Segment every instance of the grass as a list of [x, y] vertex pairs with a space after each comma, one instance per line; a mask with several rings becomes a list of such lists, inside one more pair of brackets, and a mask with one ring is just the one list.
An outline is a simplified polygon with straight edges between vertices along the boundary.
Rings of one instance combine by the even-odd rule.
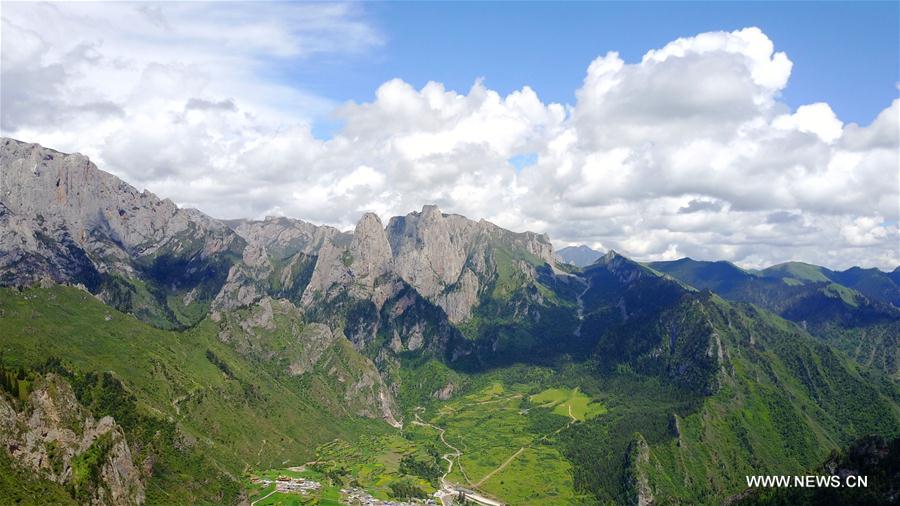
[[[201, 455], [213, 467], [237, 477], [246, 469], [305, 462], [318, 444], [339, 437], [354, 442], [361, 433], [378, 434], [388, 430], [384, 422], [349, 416], [336, 407], [319, 404], [329, 380], [313, 375], [289, 378], [279, 367], [252, 354], [243, 355], [218, 339], [219, 326], [207, 319], [189, 330], [178, 332], [158, 329], [100, 303], [91, 295], [74, 287], [58, 287], [26, 290], [0, 289], [0, 351], [7, 366], [28, 368], [41, 365], [50, 357], [57, 357], [75, 371], [112, 372], [136, 398], [137, 410], [150, 417], [173, 420], [185, 435], [192, 452]], [[214, 494], [218, 483], [230, 481], [224, 472], [215, 479], [201, 472], [180, 471], [165, 471], [165, 462], [159, 462], [147, 486], [148, 502], [170, 500], [195, 503], [207, 491]], [[327, 352], [345, 358], [352, 352], [347, 346]], [[208, 357], [212, 356], [227, 368], [228, 374]]]
[[[572, 467], [552, 441], [554, 432], [565, 427], [565, 419], [557, 417], [557, 423], [548, 428], [535, 423], [536, 412], [551, 413], [540, 407], [528, 409], [527, 397], [540, 387], [527, 383], [505, 383], [497, 381], [489, 384], [478, 390], [440, 405], [431, 414], [427, 422], [445, 429], [445, 440], [463, 452], [448, 479], [452, 482], [480, 490], [487, 495], [497, 497], [510, 504], [570, 504], [576, 502], [579, 496], [573, 486]], [[437, 436], [433, 429], [419, 426], [413, 430]], [[441, 452], [452, 452], [445, 445]]]
[[800, 262], [788, 262], [776, 265], [763, 270], [763, 274], [770, 277], [779, 277], [798, 280], [804, 282], [828, 282], [831, 280], [822, 272], [821, 267]]
[[80, 503], [71, 497], [63, 485], [41, 478], [38, 474], [14, 465], [6, 451], [0, 451], [0, 504], [33, 505], [75, 505]]
[[551, 388], [543, 391], [530, 397], [531, 401], [543, 407], [551, 409], [553, 412], [562, 416], [571, 416], [580, 421], [593, 418], [608, 411], [602, 403], [595, 402], [576, 387], [572, 389], [562, 388]]
[[[285, 333], [264, 331], [247, 343], [222, 342], [217, 332], [236, 315], [224, 315], [222, 324], [205, 321], [184, 333], [159, 330], [106, 307], [81, 290], [61, 287], [24, 291], [0, 289], [0, 347], [9, 366], [36, 365], [55, 355], [82, 371], [110, 371], [132, 391], [143, 414], [174, 420], [189, 438], [195, 451], [234, 475], [241, 476], [246, 469], [273, 469], [263, 473], [288, 473], [283, 467], [314, 460], [320, 463], [304, 472], [324, 485], [319, 504], [339, 501], [334, 492], [344, 485], [360, 486], [379, 499], [389, 499], [399, 483], [431, 494], [438, 484], [434, 476], [417, 475], [434, 456], [452, 453], [432, 427], [413, 424], [414, 412], [424, 421], [445, 430], [444, 439], [462, 452], [447, 479], [512, 504], [614, 503], [622, 500], [623, 455], [638, 431], [650, 446], [650, 464], [646, 470], [657, 497], [675, 502], [712, 504], [741, 491], [745, 474], [802, 473], [832, 449], [863, 433], [900, 433], [897, 386], [850, 364], [848, 359], [815, 342], [787, 322], [749, 306], [728, 305], [714, 298], [680, 310], [681, 340], [693, 330], [706, 339], [714, 330], [729, 354], [708, 369], [720, 388], [705, 397], [678, 387], [664, 371], [653, 377], [637, 362], [621, 362], [606, 375], [597, 374], [598, 364], [590, 361], [553, 368], [517, 365], [469, 375], [433, 360], [405, 362], [400, 370], [399, 400], [406, 413], [403, 431], [391, 431], [384, 423], [344, 416], [336, 384], [317, 369], [303, 378], [284, 375], [285, 361], [299, 358]], [[155, 473], [148, 486], [148, 502], [213, 502], [212, 495], [196, 492], [226, 475], [202, 475], [195, 469]], [[364, 365], [345, 340], [322, 355], [348, 370]], [[670, 370], [696, 356], [707, 356], [705, 340], [678, 341], [678, 351], [691, 343], [704, 345], [699, 353], [671, 356]], [[294, 327], [303, 336], [303, 321], [281, 313], [275, 315], [277, 327]], [[299, 495], [274, 494], [260, 504], [303, 504]], [[451, 382], [456, 390], [449, 401], [435, 400], [433, 393]], [[251, 501], [269, 492], [248, 485]], [[276, 359], [265, 359], [264, 350], [276, 350]], [[654, 337], [659, 329], [641, 328]]]
[[[456, 459], [448, 480], [511, 504], [576, 504], [591, 502], [590, 497], [575, 491], [572, 465], [563, 455], [556, 436], [573, 424], [567, 412], [570, 404], [580, 420], [587, 420], [605, 412], [604, 405], [578, 388], [545, 388], [541, 385], [549, 378], [536, 368], [514, 368], [481, 376], [465, 377], [465, 393], [448, 401], [434, 401], [423, 407], [412, 407], [403, 430], [393, 434], [359, 439], [354, 445], [340, 439], [321, 445], [316, 451], [315, 463], [307, 466], [320, 474], [332, 486], [357, 485], [378, 499], [391, 499], [391, 485], [408, 480], [430, 495], [437, 489], [439, 476], [448, 468], [443, 456], [454, 452], [441, 441], [438, 428], [444, 428], [446, 442], [461, 450], [462, 455]], [[438, 472], [429, 479], [404, 472], [402, 462], [412, 456], [417, 461], [433, 460]], [[268, 491], [258, 490], [251, 493], [251, 501], [262, 496]], [[289, 474], [282, 469], [257, 475]], [[545, 406], [537, 405], [529, 400], [535, 397], [544, 401]]]

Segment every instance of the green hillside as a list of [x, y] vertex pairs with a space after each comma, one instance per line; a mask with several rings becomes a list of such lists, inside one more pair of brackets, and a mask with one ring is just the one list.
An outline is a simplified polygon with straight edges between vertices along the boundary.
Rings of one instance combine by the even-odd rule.
[[794, 279], [803, 282], [827, 282], [831, 280], [825, 273], [823, 268], [818, 266], [801, 262], [785, 262], [762, 270], [760, 274], [765, 277]]
[[795, 262], [780, 264], [756, 273], [743, 271], [725, 262], [705, 262], [686, 259], [667, 262], [651, 262], [650, 266], [696, 288], [712, 290], [728, 300], [755, 304], [801, 325], [813, 335], [834, 346], [864, 365], [881, 369], [896, 378], [900, 376], [900, 312], [891, 302], [893, 297], [900, 296], [900, 290], [885, 273], [876, 269], [851, 269], [839, 273], [814, 265]]
[[[262, 355], [242, 354], [218, 339], [219, 326], [208, 319], [188, 331], [176, 332], [157, 329], [100, 303], [89, 294], [73, 287], [24, 290], [0, 288], [0, 345], [6, 367], [38, 368], [53, 356], [77, 374], [109, 372], [135, 399], [135, 410], [152, 423], [170, 421], [192, 441], [193, 452], [224, 481], [236, 481], [247, 468], [303, 461], [311, 457], [317, 444], [338, 437], [354, 440], [359, 433], [378, 433], [389, 428], [384, 423], [348, 415], [345, 407], [322, 403], [335, 393], [324, 394], [318, 385], [330, 382], [315, 374], [289, 377]], [[188, 481], [183, 497], [208, 498], [202, 485], [203, 473], [184, 472], [177, 481], [165, 481], [165, 473], [154, 473], [152, 480], [158, 483], [163, 498], [172, 487], [181, 488], [180, 480]], [[327, 353], [353, 361], [355, 352], [341, 341]]]

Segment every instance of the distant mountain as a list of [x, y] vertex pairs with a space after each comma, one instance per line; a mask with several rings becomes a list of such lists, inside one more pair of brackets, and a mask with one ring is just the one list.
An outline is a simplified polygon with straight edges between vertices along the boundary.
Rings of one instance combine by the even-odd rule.
[[811, 333], [830, 342], [864, 364], [881, 368], [896, 378], [900, 373], [900, 310], [892, 303], [900, 297], [900, 290], [887, 273], [876, 269], [853, 268], [840, 272], [813, 265], [796, 262], [784, 263], [756, 272], [746, 271], [726, 262], [697, 261], [689, 258], [679, 260], [647, 263], [653, 268], [699, 289], [709, 289], [729, 300], [753, 303], [801, 324]]
[[727, 293], [748, 280], [754, 278], [753, 274], [738, 267], [730, 262], [724, 261], [706, 262], [696, 261], [689, 258], [678, 259], [680, 260], [652, 262], [646, 264], [656, 270], [669, 274], [675, 278], [698, 288], [707, 288], [718, 293]]
[[577, 246], [571, 246], [562, 248], [556, 252], [556, 258], [563, 262], [579, 267], [585, 267], [593, 263], [604, 254], [585, 245], [579, 245]]
[[785, 279], [789, 282], [798, 281], [806, 283], [827, 282], [833, 282], [853, 289], [873, 300], [890, 304], [900, 308], [900, 284], [897, 279], [898, 269], [891, 272], [885, 272], [875, 268], [866, 269], [858, 267], [852, 267], [844, 271], [835, 271], [819, 266], [798, 262], [787, 262], [770, 267], [760, 271], [760, 276], [767, 277]]
[[[245, 474], [310, 463], [312, 473], [335, 491], [377, 482], [385, 500], [427, 496], [441, 486], [446, 454], [461, 475], [452, 482], [504, 500], [506, 493], [540, 504], [559, 504], [559, 492], [586, 503], [718, 503], [744, 490], [746, 474], [793, 474], [812, 468], [834, 449], [869, 433], [891, 436], [900, 433], [900, 386], [870, 365], [895, 372], [897, 309], [829, 277], [842, 274], [851, 285], [890, 295], [872, 273], [833, 273], [790, 266], [763, 273], [746, 272], [727, 262], [682, 261], [644, 265], [611, 251], [577, 270], [560, 264], [546, 235], [512, 231], [427, 206], [384, 223], [375, 214], [364, 214], [351, 233], [290, 218], [220, 221], [135, 189], [84, 158], [5, 138], [0, 147], [0, 407], [9, 421], [0, 431], [0, 502], [38, 502], [42, 492], [78, 503], [247, 503]], [[595, 416], [587, 418], [578, 407], [537, 403], [532, 395], [542, 391], [553, 398], [564, 391], [587, 397]], [[47, 398], [61, 392], [77, 417], [69, 419], [46, 412]], [[476, 421], [503, 403], [511, 405], [507, 418]], [[348, 448], [324, 464], [322, 448]], [[353, 475], [348, 460], [364, 464], [365, 475]], [[864, 365], [854, 364], [830, 346], [841, 347]], [[547, 470], [547, 480], [532, 477]]]

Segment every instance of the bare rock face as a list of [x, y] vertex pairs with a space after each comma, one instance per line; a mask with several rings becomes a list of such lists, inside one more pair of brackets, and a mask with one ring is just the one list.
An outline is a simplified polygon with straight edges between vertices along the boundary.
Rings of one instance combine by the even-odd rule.
[[229, 309], [246, 306], [255, 302], [267, 293], [277, 297], [299, 298], [306, 288], [320, 252], [324, 245], [348, 245], [352, 237], [330, 226], [319, 226], [295, 219], [268, 217], [263, 221], [235, 220], [228, 222], [232, 229], [248, 243], [242, 254], [242, 261], [231, 268], [228, 279], [214, 302], [214, 308]]
[[481, 287], [481, 283], [477, 275], [470, 269], [465, 269], [455, 285], [453, 290], [447, 290], [435, 297], [434, 302], [444, 310], [451, 322], [457, 324], [462, 322], [468, 318], [474, 305], [477, 303]]
[[349, 244], [345, 246], [334, 240], [325, 242], [320, 250], [314, 271], [302, 298], [302, 305], [308, 306], [321, 301], [327, 302], [340, 293], [346, 293], [358, 299], [372, 300], [378, 308], [391, 293], [390, 286], [385, 290], [378, 290], [380, 282], [386, 281], [382, 278], [390, 273], [392, 263], [391, 248], [380, 219], [374, 213], [366, 213], [358, 223]]
[[57, 226], [45, 227], [38, 220], [13, 213], [0, 201], [0, 272], [0, 283], [13, 286], [28, 286], [45, 279], [58, 283], [74, 282], [96, 287], [100, 280], [100, 275], [92, 261], [77, 244], [65, 228]]
[[319, 250], [315, 268], [301, 300], [302, 305], [306, 307], [329, 302], [339, 295], [344, 294], [356, 299], [372, 301], [377, 311], [396, 290], [392, 274], [391, 246], [388, 242], [380, 217], [373, 213], [366, 213], [357, 224], [349, 243], [345, 243], [344, 238], [337, 236], [325, 242]]
[[[476, 222], [458, 215], [444, 214], [435, 206], [424, 206], [422, 211], [391, 219], [386, 231], [377, 215], [365, 214], [352, 234], [288, 218], [268, 218], [262, 221], [236, 220], [224, 223], [137, 189], [102, 171], [81, 154], [67, 154], [11, 139], [0, 140], [0, 164], [3, 187], [0, 191], [0, 263], [0, 282], [7, 284], [31, 284], [46, 279], [56, 282], [80, 283], [126, 312], [145, 301], [181, 301], [181, 306], [135, 312], [138, 316], [152, 321], [182, 313], [190, 305], [210, 303], [214, 311], [250, 306], [267, 295], [298, 300], [306, 309], [341, 294], [373, 302], [377, 310], [402, 287], [401, 280], [444, 311], [453, 324], [465, 322], [497, 268], [492, 251], [501, 247], [555, 265], [550, 243], [543, 235], [510, 232], [485, 221]], [[122, 293], [121, 287], [109, 284], [109, 275], [138, 280], [158, 292], [154, 296]], [[177, 321], [174, 326], [196, 323]]]
[[[84, 156], [79, 154], [65, 154], [33, 144], [29, 144], [4, 138], [0, 143], [0, 166], [2, 170], [3, 187], [0, 199], [14, 213], [25, 216], [42, 216], [44, 221], [65, 226], [77, 243], [90, 253], [100, 253], [113, 242], [130, 254], [149, 255], [169, 247], [177, 252], [190, 246], [178, 236], [188, 234], [203, 241], [200, 253], [207, 256], [226, 250], [233, 237], [225, 225], [195, 210], [182, 210], [169, 200], [161, 200], [149, 192], [140, 192], [115, 176], [100, 170]], [[128, 272], [128, 266], [117, 266]]]
[[650, 486], [646, 470], [650, 460], [650, 449], [642, 435], [636, 433], [626, 450], [624, 484], [626, 495], [627, 504], [637, 506], [651, 506], [654, 502], [654, 495]]
[[[16, 272], [10, 276], [4, 268], [5, 283], [22, 285], [46, 278], [57, 282], [80, 283], [107, 302], [116, 303], [122, 310], [131, 311], [137, 290], [126, 283], [113, 286], [112, 279], [140, 279], [143, 284], [159, 291], [159, 301], [171, 294], [178, 295], [177, 301], [204, 302], [213, 298], [226, 278], [232, 253], [243, 250], [244, 241], [224, 224], [192, 209], [179, 209], [171, 200], [161, 200], [148, 191], [141, 192], [112, 175], [100, 170], [83, 155], [62, 153], [36, 145], [5, 138], [0, 141], [0, 232], [0, 264]], [[181, 311], [182, 307], [148, 310], [158, 315]], [[201, 286], [190, 298], [184, 296]], [[179, 326], [184, 322], [172, 321], [172, 325]], [[143, 300], [152, 301], [153, 296], [145, 296]]]
[[[141, 474], [133, 462], [130, 449], [122, 430], [110, 416], [96, 420], [87, 413], [76, 399], [68, 383], [51, 373], [37, 381], [28, 401], [31, 411], [18, 412], [10, 402], [0, 396], [0, 440], [16, 465], [32, 470], [42, 477], [61, 484], [72, 486], [81, 497], [90, 497], [90, 504], [105, 505], [143, 504], [145, 497]], [[84, 477], [85, 465], [96, 466], [97, 483]], [[76, 465], [75, 460], [88, 452], [99, 456], [99, 460], [83, 459]]]
[[[317, 368], [340, 339], [350, 340], [357, 353], [366, 349], [368, 364], [359, 367], [377, 373], [370, 359], [392, 353], [419, 351], [460, 358], [473, 351], [456, 326], [467, 321], [501, 274], [534, 282], [538, 265], [556, 265], [548, 238], [534, 233], [513, 233], [488, 222], [442, 213], [435, 205], [391, 220], [386, 228], [376, 214], [364, 214], [351, 234], [289, 218], [220, 221], [138, 190], [98, 168], [81, 154], [68, 154], [10, 139], [1, 139], [0, 150], [0, 284], [70, 283], [83, 285], [102, 300], [155, 325], [182, 328], [193, 325], [206, 315], [222, 327], [218, 337], [243, 353], [261, 353], [266, 360], [283, 360], [291, 374], [307, 374]], [[389, 389], [379, 380], [359, 378], [357, 392], [368, 392], [358, 406], [389, 408], [393, 402]], [[298, 346], [288, 352], [266, 344], [266, 335], [282, 331], [277, 320], [289, 321]], [[388, 339], [382, 350], [367, 349], [380, 334]], [[243, 322], [233, 326], [236, 313]]]
[[235, 232], [247, 241], [248, 245], [258, 245], [264, 248], [270, 254], [279, 258], [287, 258], [299, 253], [310, 255], [315, 255], [325, 242], [340, 236], [347, 235], [332, 227], [314, 225], [301, 220], [277, 217], [268, 217], [263, 221], [241, 220], [236, 220], [229, 223]]
[[[382, 223], [379, 217], [373, 213], [365, 213], [357, 224], [349, 250], [353, 257], [350, 262], [350, 270], [353, 278], [366, 286], [374, 286], [378, 278], [390, 272], [392, 255], [390, 246]], [[358, 254], [360, 258], [354, 258]]]
[[484, 220], [476, 222], [459, 215], [444, 214], [435, 206], [423, 206], [422, 212], [390, 219], [388, 233], [394, 255], [394, 272], [426, 298], [441, 307], [453, 323], [461, 323], [469, 317], [485, 285], [496, 272], [496, 262], [492, 257], [497, 247], [511, 251], [520, 251], [552, 266], [556, 266], [551, 244], [546, 236], [532, 233], [513, 233]]
[[434, 392], [432, 396], [437, 399], [445, 401], [451, 398], [455, 390], [454, 383], [450, 382], [442, 388]]
[[478, 224], [457, 215], [443, 215], [436, 206], [424, 206], [421, 213], [411, 213], [404, 217], [396, 217], [391, 219], [388, 225], [391, 245], [395, 253], [395, 272], [428, 299], [436, 297], [458, 280], [469, 256], [471, 243], [478, 231]]

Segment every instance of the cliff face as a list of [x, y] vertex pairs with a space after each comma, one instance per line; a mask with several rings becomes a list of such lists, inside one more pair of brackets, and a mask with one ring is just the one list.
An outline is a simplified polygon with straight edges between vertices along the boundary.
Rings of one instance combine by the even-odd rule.
[[40, 226], [52, 229], [65, 229], [75, 242], [89, 254], [97, 256], [104, 269], [130, 274], [136, 272], [131, 257], [145, 257], [170, 252], [174, 254], [193, 253], [208, 257], [225, 251], [237, 238], [225, 225], [194, 210], [182, 210], [169, 200], [161, 200], [148, 191], [141, 192], [114, 176], [99, 169], [81, 154], [65, 154], [36, 145], [3, 138], [0, 148], [0, 165], [3, 169], [2, 201], [11, 214], [36, 218]]
[[463, 322], [470, 316], [485, 286], [497, 272], [492, 256], [494, 248], [504, 248], [529, 255], [539, 262], [555, 265], [551, 244], [546, 236], [530, 233], [513, 233], [483, 220], [476, 222], [461, 216], [444, 214], [435, 206], [425, 206], [420, 213], [411, 213], [403, 217], [394, 217], [389, 221], [388, 232], [394, 255], [394, 269], [399, 276], [426, 298], [442, 308], [454, 325]]
[[[162, 324], [177, 327], [196, 323], [196, 317], [189, 314], [194, 303], [204, 305], [218, 293], [228, 271], [231, 256], [243, 249], [245, 242], [222, 223], [194, 210], [181, 210], [170, 200], [162, 200], [147, 191], [141, 192], [112, 175], [100, 170], [83, 155], [63, 153], [10, 139], [3, 139], [0, 143], [0, 204], [0, 224], [12, 231], [2, 241], [0, 264], [12, 284], [30, 284], [42, 279], [83, 284], [106, 301]], [[169, 295], [176, 295], [177, 299], [167, 300]]]
[[[223, 222], [136, 189], [99, 169], [82, 155], [61, 153], [35, 145], [4, 138], [0, 145], [0, 280], [4, 285], [25, 286], [46, 282], [80, 284], [105, 302], [162, 328], [192, 326], [210, 314], [217, 319], [238, 320], [233, 344], [240, 346], [258, 339], [259, 332], [293, 333], [289, 349], [260, 346], [241, 349], [270, 359], [295, 359], [296, 364], [308, 363], [294, 372], [299, 374], [315, 368], [323, 335], [342, 336], [339, 322], [326, 321], [318, 333], [310, 331], [314, 327], [278, 328], [272, 315], [302, 321], [301, 303], [304, 292], [338, 293], [342, 287], [350, 287], [352, 297], [385, 300], [388, 292], [375, 293], [376, 281], [389, 270], [391, 254], [383, 226], [376, 215], [364, 215], [355, 234], [345, 234], [331, 227], [313, 225], [299, 220], [277, 219]], [[325, 347], [343, 358], [325, 376], [359, 380], [345, 387], [339, 380], [334, 383], [338, 395], [360, 415], [393, 420], [393, 399], [370, 362], [351, 349], [336, 348], [335, 337]], [[255, 324], [260, 319], [266, 322], [262, 329]]]
[[[79, 282], [107, 302], [150, 322], [188, 326], [210, 314], [228, 320], [249, 319], [225, 332], [237, 347], [255, 340], [253, 320], [273, 313], [291, 316], [299, 325], [279, 332], [291, 332], [292, 349], [249, 347], [243, 351], [293, 363], [295, 372], [314, 370], [326, 335], [345, 337], [361, 357], [356, 366], [379, 371], [388, 387], [371, 381], [373, 396], [349, 394], [355, 404], [371, 398], [367, 413], [389, 412], [398, 379], [392, 376], [402, 352], [428, 353], [450, 361], [469, 360], [474, 366], [552, 358], [558, 354], [589, 355], [611, 324], [636, 326], [633, 350], [615, 359], [664, 358], [671, 376], [714, 391], [716, 383], [712, 373], [725, 358], [713, 332], [698, 324], [679, 334], [679, 309], [669, 317], [662, 310], [675, 304], [686, 290], [612, 251], [577, 277], [559, 271], [547, 236], [531, 233], [514, 233], [483, 220], [475, 221], [425, 205], [421, 211], [390, 219], [386, 227], [375, 214], [364, 214], [351, 233], [287, 218], [222, 222], [137, 190], [97, 168], [81, 155], [67, 155], [5, 138], [0, 145], [4, 186], [0, 195], [0, 223], [6, 231], [0, 241], [4, 283], [21, 284], [44, 278], [57, 282]], [[640, 325], [662, 318], [671, 329], [669, 342], [642, 340], [641, 333], [656, 336], [658, 329]], [[303, 322], [322, 324], [322, 332], [310, 332]], [[609, 335], [610, 351], [622, 350], [614, 336]]]
[[17, 404], [0, 395], [0, 440], [17, 465], [31, 470], [40, 477], [66, 486], [73, 490], [77, 500], [100, 505], [140, 504], [144, 502], [144, 487], [139, 469], [133, 462], [130, 448], [122, 430], [110, 416], [96, 420], [80, 405], [67, 382], [54, 375], [50, 374], [38, 380], [23, 406], [17, 409]]
[[321, 249], [326, 245], [344, 245], [350, 242], [350, 235], [328, 226], [319, 226], [295, 219], [269, 217], [262, 221], [234, 220], [228, 223], [238, 235], [248, 243], [241, 255], [241, 261], [232, 266], [226, 283], [216, 298], [214, 306], [220, 308], [231, 308], [249, 305], [265, 294], [296, 300], [301, 297], [309, 283]]
[[[504, 354], [495, 330], [521, 318], [534, 324], [547, 315], [542, 308], [561, 303], [546, 300], [540, 284], [557, 275], [552, 247], [545, 235], [510, 232], [490, 223], [441, 212], [435, 205], [391, 220], [386, 227], [375, 214], [365, 214], [351, 233], [288, 218], [220, 221], [137, 189], [102, 171], [82, 155], [61, 153], [35, 145], [4, 138], [0, 144], [0, 228], [0, 282], [7, 285], [29, 285], [41, 281], [81, 284], [105, 302], [162, 328], [181, 328], [195, 325], [209, 314], [217, 319], [258, 318], [256, 308], [277, 307], [305, 322], [325, 325], [321, 333], [295, 332], [294, 350], [280, 350], [281, 358], [294, 357], [295, 371], [314, 369], [322, 335], [343, 336], [364, 360], [354, 362], [367, 371], [373, 363], [390, 389], [370, 377], [356, 393], [344, 392], [366, 414], [390, 418], [397, 378], [390, 377], [402, 352], [424, 352], [455, 360], [475, 353]], [[473, 344], [479, 335], [488, 335], [488, 342]], [[461, 328], [473, 328], [464, 339]], [[242, 330], [252, 340], [251, 326]], [[268, 356], [272, 350], [254, 350]]]
[[347, 245], [343, 246], [343, 239], [327, 241], [319, 251], [317, 261], [308, 286], [304, 292], [301, 302], [307, 307], [313, 304], [329, 302], [340, 293], [346, 293], [355, 298], [371, 300], [379, 309], [390, 293], [390, 288], [383, 278], [391, 272], [391, 249], [381, 222], [377, 215], [366, 213], [358, 223]]
[[[137, 189], [102, 171], [82, 155], [62, 153], [35, 145], [4, 138], [0, 144], [0, 228], [0, 282], [9, 285], [29, 285], [39, 281], [80, 284], [109, 304], [161, 327], [193, 326], [208, 314], [223, 320], [248, 319], [222, 332], [246, 353], [256, 353], [268, 359], [289, 359], [294, 374], [312, 374], [320, 357], [334, 350], [336, 335], [349, 341], [359, 356], [351, 361], [364, 372], [354, 387], [340, 387], [340, 395], [366, 415], [393, 419], [395, 382], [389, 371], [396, 368], [398, 352], [413, 351], [462, 358], [474, 351], [456, 327], [474, 318], [476, 310], [494, 295], [493, 286], [515, 278], [517, 287], [536, 282], [538, 264], [554, 264], [552, 248], [545, 235], [509, 232], [487, 222], [443, 213], [433, 205], [390, 221], [386, 228], [377, 215], [365, 213], [352, 233], [287, 218], [222, 222]], [[294, 344], [291, 350], [266, 348], [253, 322], [273, 312], [320, 325], [292, 328]], [[514, 300], [509, 314], [525, 313], [533, 301]], [[332, 378], [352, 372], [341, 367], [324, 375]], [[287, 332], [272, 320], [265, 332]], [[368, 373], [380, 370], [383, 378]]]
[[624, 466], [625, 470], [623, 486], [626, 504], [630, 506], [651, 506], [654, 502], [654, 497], [645, 468], [650, 464], [650, 448], [641, 434], [635, 434], [626, 451]]

